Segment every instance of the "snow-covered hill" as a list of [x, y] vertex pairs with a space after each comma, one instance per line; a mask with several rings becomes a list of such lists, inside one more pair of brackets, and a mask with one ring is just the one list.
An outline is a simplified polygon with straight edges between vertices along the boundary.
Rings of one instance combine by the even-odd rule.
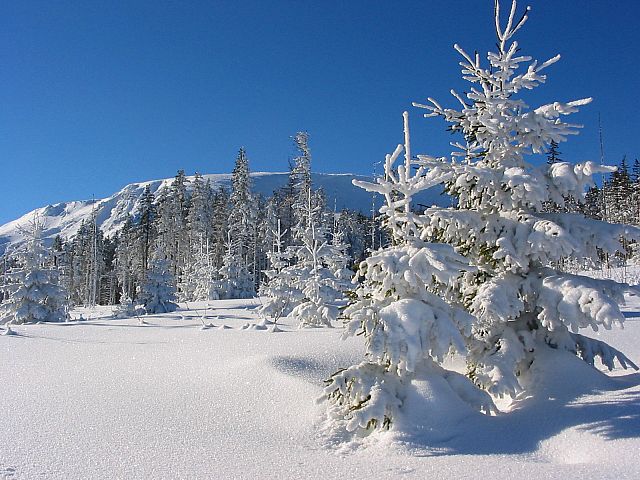
[[[59, 235], [65, 238], [72, 237], [78, 230], [82, 221], [90, 219], [94, 208], [96, 209], [98, 225], [109, 237], [121, 228], [129, 214], [135, 215], [139, 208], [140, 200], [146, 186], [154, 193], [169, 186], [174, 179], [174, 178], [129, 184], [106, 199], [61, 202], [36, 209], [15, 220], [0, 226], [0, 255], [8, 249], [19, 245], [23, 242], [24, 236], [20, 227], [25, 227], [33, 217], [34, 212], [46, 222], [45, 237], [50, 240]], [[364, 179], [368, 178], [349, 174], [327, 174], [313, 173], [312, 178], [314, 188], [322, 188], [326, 194], [327, 204], [340, 210], [344, 208], [370, 213], [372, 205], [371, 194], [353, 185], [351, 181], [355, 178]], [[288, 179], [288, 173], [255, 172], [251, 174], [254, 191], [268, 197], [276, 190], [284, 186]], [[440, 194], [440, 190], [434, 190], [415, 200], [425, 205], [442, 204], [448, 200]], [[230, 188], [231, 174], [210, 174], [203, 177], [210, 180], [214, 188], [221, 185]], [[381, 199], [377, 197], [375, 205], [380, 206]]]

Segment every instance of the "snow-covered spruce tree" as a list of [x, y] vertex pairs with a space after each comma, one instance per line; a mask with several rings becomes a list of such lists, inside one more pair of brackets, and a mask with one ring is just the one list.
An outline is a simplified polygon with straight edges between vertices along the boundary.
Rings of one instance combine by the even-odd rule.
[[209, 244], [211, 236], [213, 211], [213, 192], [209, 181], [204, 182], [200, 174], [196, 173], [192, 185], [192, 191], [189, 210], [186, 220], [186, 226], [188, 234], [189, 247], [178, 282], [178, 296], [181, 301], [209, 300], [209, 292], [212, 287], [212, 283], [215, 276], [211, 262]]
[[223, 258], [226, 252], [226, 243], [228, 235], [229, 205], [229, 193], [221, 186], [213, 193], [212, 208], [212, 218], [210, 251], [211, 250], [213, 265], [218, 268], [222, 267], [223, 263]]
[[158, 235], [156, 241], [157, 246], [163, 253], [170, 266], [172, 274], [177, 282], [181, 274], [189, 253], [189, 238], [187, 226], [187, 216], [189, 208], [189, 199], [187, 193], [187, 185], [190, 181], [186, 178], [184, 170], [179, 170], [176, 175], [170, 187], [161, 189], [158, 200], [158, 214], [156, 221]]
[[149, 271], [147, 271], [145, 280], [141, 286], [138, 298], [139, 302], [144, 308], [147, 314], [166, 313], [174, 311], [178, 308], [175, 299], [176, 290], [174, 277], [171, 266], [167, 260], [156, 252], [152, 260]]
[[205, 241], [201, 241], [199, 251], [194, 255], [193, 272], [193, 294], [192, 299], [196, 301], [202, 301], [215, 300], [219, 299], [219, 293], [217, 288], [218, 270], [214, 267], [212, 256], [209, 245], [209, 240]]
[[238, 253], [242, 250], [239, 245], [240, 239], [232, 239], [230, 233], [227, 242], [227, 251], [223, 258], [223, 264], [218, 273], [220, 278], [218, 285], [219, 298], [226, 299], [252, 298], [255, 292], [254, 278], [245, 261]]
[[136, 255], [135, 268], [136, 275], [139, 281], [144, 279], [152, 261], [153, 247], [157, 239], [158, 232], [157, 225], [158, 222], [157, 207], [155, 200], [155, 196], [150, 190], [149, 185], [146, 185], [142, 196], [140, 200], [139, 211], [139, 217], [134, 228], [134, 242], [138, 255]]
[[[411, 200], [418, 193], [452, 177], [448, 165], [434, 166], [428, 157], [413, 159], [411, 155], [407, 115], [405, 111], [405, 144], [397, 147], [394, 153], [386, 156], [385, 176], [377, 179], [377, 184], [354, 181], [356, 185], [383, 195], [387, 204], [380, 209], [392, 234], [393, 244], [378, 250], [360, 264], [358, 274], [365, 279], [356, 289], [354, 296], [344, 313], [349, 320], [345, 335], [364, 335], [366, 347], [365, 361], [337, 372], [327, 382], [324, 397], [328, 402], [329, 420], [333, 430], [362, 431], [388, 428], [403, 416], [410, 423], [413, 413], [405, 403], [410, 396], [409, 404], [415, 406], [416, 388], [414, 382], [446, 382], [451, 395], [458, 396], [480, 410], [492, 411], [494, 407], [489, 395], [476, 387], [463, 376], [441, 368], [442, 361], [453, 351], [465, 356], [467, 341], [471, 334], [473, 317], [450, 301], [452, 289], [464, 271], [471, 270], [464, 258], [449, 245], [428, 243], [420, 237], [422, 217], [411, 209]], [[396, 162], [404, 150], [404, 162], [396, 166]]]
[[292, 203], [294, 220], [293, 231], [295, 235], [295, 228], [302, 229], [306, 228], [308, 221], [307, 205], [308, 201], [308, 193], [312, 190], [311, 177], [311, 152], [308, 143], [308, 134], [305, 132], [297, 132], [293, 138], [296, 150], [298, 154], [293, 158], [293, 167], [290, 174], [293, 185], [293, 189], [292, 193], [293, 197]]
[[133, 299], [139, 279], [138, 280], [134, 266], [139, 258], [138, 252], [135, 247], [135, 233], [133, 219], [128, 215], [126, 220], [118, 235], [118, 241], [115, 253], [115, 266], [117, 279], [121, 289], [121, 299], [126, 298]]
[[43, 322], [60, 322], [65, 321], [69, 318], [68, 313], [67, 294], [58, 283], [59, 269], [48, 265], [49, 255], [44, 246], [43, 237], [44, 224], [36, 216], [24, 230], [28, 240], [25, 251], [19, 255], [20, 267], [5, 274], [11, 280], [6, 287], [9, 297], [0, 306], [0, 324], [9, 323], [17, 324]]
[[283, 248], [283, 244], [286, 231], [282, 230], [280, 219], [278, 220], [276, 229], [272, 232], [273, 242], [272, 250], [267, 254], [271, 267], [263, 272], [267, 280], [262, 283], [259, 292], [260, 296], [264, 298], [263, 302], [256, 312], [264, 319], [276, 323], [281, 318], [288, 315], [296, 304], [303, 299], [302, 294], [298, 289], [293, 287], [294, 281], [293, 270], [290, 265], [290, 252]]
[[331, 237], [331, 244], [334, 254], [327, 259], [328, 267], [335, 278], [344, 284], [340, 290], [345, 291], [349, 289], [354, 273], [349, 267], [353, 259], [348, 253], [349, 246], [346, 242], [346, 234], [339, 222], [334, 212], [334, 225]]
[[232, 174], [232, 190], [229, 200], [228, 235], [226, 245], [227, 249], [220, 272], [221, 278], [222, 276], [220, 298], [252, 298], [255, 294], [255, 285], [250, 266], [253, 256], [251, 247], [256, 226], [251, 222], [255, 218], [252, 211], [252, 205], [253, 197], [251, 193], [251, 182], [249, 174], [249, 165], [245, 150], [241, 148], [238, 154]]
[[463, 135], [449, 165], [454, 175], [446, 181], [446, 191], [458, 201], [457, 208], [429, 208], [420, 219], [422, 239], [452, 244], [478, 270], [466, 274], [455, 282], [454, 288], [468, 310], [475, 317], [469, 357], [469, 375], [476, 383], [495, 395], [514, 395], [524, 388], [522, 380], [538, 354], [548, 346], [569, 351], [591, 364], [598, 358], [610, 369], [616, 360], [624, 367], [633, 364], [622, 354], [604, 343], [579, 334], [578, 330], [622, 325], [624, 318], [619, 308], [625, 292], [638, 291], [626, 285], [559, 272], [550, 267], [564, 257], [597, 259], [598, 249], [611, 254], [621, 248], [618, 238], [639, 238], [639, 229], [587, 219], [580, 214], [561, 212], [543, 213], [543, 204], [552, 201], [562, 207], [567, 196], [583, 199], [585, 187], [593, 184], [592, 175], [613, 170], [590, 162], [573, 165], [560, 161], [537, 168], [526, 161], [525, 157], [545, 153], [552, 141], [560, 143], [577, 132], [578, 126], [563, 122], [562, 117], [591, 102], [589, 98], [566, 103], [554, 102], [531, 109], [519, 96], [522, 91], [536, 88], [547, 80], [541, 72], [558, 60], [559, 55], [541, 63], [519, 54], [518, 44], [511, 38], [527, 21], [527, 12], [517, 21], [514, 0], [505, 27], [501, 26], [499, 2], [494, 3], [498, 52], [488, 54], [489, 67], [483, 67], [478, 54], [470, 56], [456, 45], [455, 49], [460, 53], [463, 78], [472, 84], [464, 96], [452, 92], [461, 105], [459, 109], [445, 108], [431, 98], [427, 105], [413, 104], [431, 111], [426, 116], [443, 117], [450, 125], [450, 131]]

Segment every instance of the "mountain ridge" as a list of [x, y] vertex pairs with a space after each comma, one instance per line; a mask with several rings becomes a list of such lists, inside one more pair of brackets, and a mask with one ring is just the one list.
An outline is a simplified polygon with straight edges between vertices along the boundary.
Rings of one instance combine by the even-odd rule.
[[[66, 239], [71, 238], [76, 234], [83, 220], [89, 220], [95, 208], [97, 223], [106, 236], [113, 236], [123, 225], [128, 215], [135, 215], [140, 205], [140, 199], [147, 185], [155, 195], [172, 184], [174, 177], [164, 179], [133, 182], [106, 198], [91, 200], [75, 200], [56, 203], [37, 208], [14, 220], [8, 222], [0, 226], [0, 255], [23, 244], [25, 240], [24, 229], [36, 215], [45, 222], [44, 237], [47, 242], [52, 242], [54, 237], [59, 235]], [[352, 184], [353, 179], [371, 181], [371, 177], [346, 173], [311, 173], [313, 188], [320, 188], [324, 190], [329, 208], [356, 210], [369, 215], [375, 202], [376, 211], [380, 206], [383, 199], [378, 195], [373, 199], [372, 194]], [[289, 172], [252, 172], [250, 176], [253, 184], [253, 192], [269, 198], [275, 190], [285, 186], [289, 178]], [[232, 173], [201, 175], [206, 180], [210, 180], [213, 188], [225, 187], [230, 189]], [[422, 194], [416, 199], [417, 203], [442, 205], [445, 201], [438, 191], [432, 189]], [[187, 176], [191, 183], [196, 176]]]

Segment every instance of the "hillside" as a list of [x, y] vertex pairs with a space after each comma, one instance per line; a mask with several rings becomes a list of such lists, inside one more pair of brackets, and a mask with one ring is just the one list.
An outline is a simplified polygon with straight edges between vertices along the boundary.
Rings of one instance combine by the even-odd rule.
[[[121, 228], [129, 214], [135, 215], [139, 209], [140, 199], [147, 185], [154, 194], [170, 185], [174, 178], [129, 184], [109, 197], [104, 199], [61, 202], [36, 209], [15, 220], [0, 226], [0, 255], [10, 248], [14, 248], [20, 245], [24, 238], [20, 226], [26, 226], [35, 213], [46, 222], [45, 237], [50, 241], [57, 235], [67, 238], [72, 237], [78, 230], [83, 220], [90, 219], [94, 208], [96, 209], [98, 226], [103, 230], [106, 236], [111, 236]], [[332, 174], [312, 173], [313, 188], [322, 188], [326, 194], [327, 204], [332, 209], [334, 205], [339, 210], [346, 208], [369, 214], [372, 207], [372, 195], [352, 184], [353, 178], [366, 179], [366, 177], [349, 174]], [[273, 192], [286, 184], [289, 174], [280, 172], [256, 172], [251, 174], [253, 185], [253, 191], [267, 197], [271, 196]], [[437, 191], [431, 191], [416, 199], [416, 203], [426, 205], [441, 204], [447, 200]], [[203, 177], [210, 180], [213, 187], [223, 186], [229, 188], [231, 184], [231, 174], [210, 174]], [[380, 198], [376, 198], [376, 208], [380, 203]]]

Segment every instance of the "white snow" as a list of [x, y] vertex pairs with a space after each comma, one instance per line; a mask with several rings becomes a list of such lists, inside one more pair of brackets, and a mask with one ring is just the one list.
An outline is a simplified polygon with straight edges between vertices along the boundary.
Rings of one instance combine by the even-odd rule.
[[[302, 329], [283, 321], [281, 334], [241, 327], [259, 320], [252, 309], [259, 300], [223, 300], [196, 304], [169, 314], [145, 316], [145, 326], [136, 319], [112, 319], [108, 308], [74, 310], [72, 319], [82, 314], [85, 321], [13, 326], [16, 335], [0, 337], [0, 478], [249, 478], [436, 478], [440, 479], [525, 478], [637, 479], [640, 475], [640, 374], [617, 370], [610, 379], [564, 352], [550, 350], [538, 358], [532, 376], [545, 371], [533, 396], [519, 401], [511, 412], [488, 418], [462, 406], [435, 402], [446, 388], [446, 379], [422, 384], [407, 401], [418, 402], [416, 422], [402, 438], [392, 432], [369, 436], [358, 444], [332, 445], [320, 432], [326, 406], [316, 404], [326, 378], [339, 367], [352, 365], [361, 360], [363, 347], [360, 337], [341, 341], [342, 329]], [[626, 353], [636, 364], [640, 359], [640, 299], [628, 298], [626, 327], [592, 334]], [[210, 323], [219, 328], [201, 328]], [[556, 368], [561, 360], [566, 369]]]

